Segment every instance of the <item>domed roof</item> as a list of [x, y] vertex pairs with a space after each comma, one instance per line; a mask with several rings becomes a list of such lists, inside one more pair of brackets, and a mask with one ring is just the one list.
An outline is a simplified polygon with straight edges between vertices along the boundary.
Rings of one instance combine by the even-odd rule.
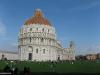
[[45, 18], [44, 17], [40, 9], [38, 9], [35, 11], [35, 15], [31, 18], [26, 21], [24, 25], [37, 24], [41, 24], [51, 26], [50, 22]]

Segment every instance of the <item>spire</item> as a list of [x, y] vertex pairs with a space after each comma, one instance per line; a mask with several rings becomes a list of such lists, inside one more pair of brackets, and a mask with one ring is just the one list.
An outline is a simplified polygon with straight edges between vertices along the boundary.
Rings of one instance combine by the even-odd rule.
[[40, 9], [36, 9], [34, 17], [43, 17], [43, 15]]
[[69, 47], [71, 48], [75, 47], [75, 45], [73, 41], [70, 41]]

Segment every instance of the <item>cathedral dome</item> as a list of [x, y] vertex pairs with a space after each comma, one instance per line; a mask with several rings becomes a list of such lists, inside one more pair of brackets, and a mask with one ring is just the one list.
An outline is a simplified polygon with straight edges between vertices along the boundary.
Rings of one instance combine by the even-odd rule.
[[44, 17], [40, 9], [38, 9], [35, 11], [35, 15], [31, 18], [26, 21], [24, 25], [37, 24], [44, 25], [51, 26], [51, 23], [45, 18]]

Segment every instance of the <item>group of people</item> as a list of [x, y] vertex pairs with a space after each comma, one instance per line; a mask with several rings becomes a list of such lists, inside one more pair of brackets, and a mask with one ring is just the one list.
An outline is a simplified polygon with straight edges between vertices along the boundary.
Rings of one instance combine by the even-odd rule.
[[3, 70], [3, 72], [10, 73], [12, 74], [10, 75], [21, 75], [21, 74], [25, 75], [29, 75], [30, 71], [31, 72], [29, 67], [24, 67], [24, 68], [23, 72], [19, 71], [19, 69], [17, 67], [13, 68], [12, 68], [7, 65], [6, 65]]
[[[30, 67], [26, 67], [26, 65], [23, 70], [24, 71], [20, 71], [18, 67], [12, 66], [11, 65], [11, 64], [10, 65], [8, 64], [7, 63], [3, 70], [3, 72], [8, 72], [12, 74], [13, 75], [20, 75], [20, 73], [23, 73], [23, 75], [26, 75], [24, 74], [28, 75], [29, 75], [29, 73], [32, 73]], [[48, 63], [48, 66], [49, 72], [55, 72], [56, 63], [57, 64], [66, 62], [70, 62], [68, 63], [73, 64], [75, 62], [73, 61], [51, 61], [46, 63]], [[19, 61], [14, 61], [10, 63], [14, 63], [16, 64], [19, 63], [22, 63]], [[44, 62], [36, 62], [40, 64]], [[32, 63], [34, 63], [33, 61]], [[28, 62], [27, 61], [27, 63], [28, 63]], [[27, 74], [27, 73], [28, 73], [28, 74]]]
[[18, 75], [18, 68], [16, 67], [17, 68], [12, 68], [7, 65], [6, 65], [3, 70], [3, 72], [11, 73], [13, 75]]

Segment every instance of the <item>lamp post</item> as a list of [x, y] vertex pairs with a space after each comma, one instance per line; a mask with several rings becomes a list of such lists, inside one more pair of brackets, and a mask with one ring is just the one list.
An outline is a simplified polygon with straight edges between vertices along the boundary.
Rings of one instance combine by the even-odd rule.
[[14, 72], [15, 68], [13, 66], [13, 62], [15, 61], [11, 61], [11, 65], [12, 75], [14, 75]]
[[12, 75], [14, 75], [14, 72], [15, 68], [13, 66], [12, 70], [12, 72], [13, 70]]
[[13, 61], [9, 61], [11, 62], [11, 69], [13, 66]]

